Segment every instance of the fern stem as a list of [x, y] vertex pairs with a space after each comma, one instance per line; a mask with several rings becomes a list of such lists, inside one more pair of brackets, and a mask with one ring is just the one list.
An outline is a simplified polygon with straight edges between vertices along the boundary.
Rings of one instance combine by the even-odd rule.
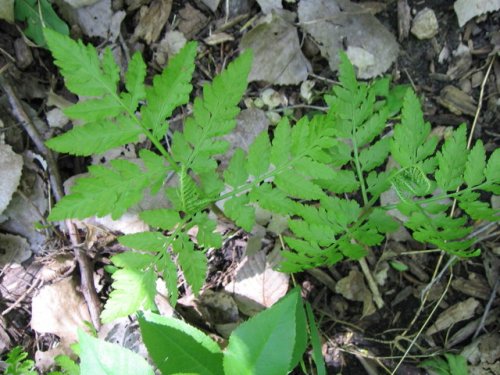
[[358, 148], [355, 136], [353, 131], [352, 137], [351, 138], [353, 146], [354, 160], [356, 171], [361, 188], [364, 206], [366, 206], [369, 202], [366, 189], [365, 182], [364, 178], [363, 177], [361, 166], [359, 161], [359, 157]]

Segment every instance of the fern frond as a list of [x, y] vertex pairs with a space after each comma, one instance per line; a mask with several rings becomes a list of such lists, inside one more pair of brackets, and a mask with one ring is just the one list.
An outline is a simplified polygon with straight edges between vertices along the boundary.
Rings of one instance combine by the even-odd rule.
[[465, 125], [461, 125], [458, 129], [454, 131], [451, 137], [446, 140], [440, 152], [437, 152], [438, 168], [435, 174], [435, 178], [438, 186], [445, 191], [453, 191], [460, 187], [464, 181], [463, 176], [467, 160], [468, 153], [466, 143], [466, 129]]
[[437, 143], [437, 137], [428, 138], [430, 134], [431, 127], [429, 123], [424, 122], [423, 115], [418, 98], [412, 90], [407, 90], [404, 100], [401, 117], [401, 123], [395, 126], [394, 133], [391, 144], [391, 153], [394, 158], [400, 165], [403, 168], [411, 167], [422, 161], [433, 153]]
[[156, 293], [156, 277], [153, 270], [143, 271], [135, 269], [130, 269], [120, 269], [114, 272], [112, 276], [113, 280], [112, 286], [113, 290], [110, 294], [101, 316], [103, 323], [109, 323], [117, 318], [126, 316], [134, 313], [140, 309], [149, 310], [153, 309], [155, 305], [154, 300]]
[[88, 156], [103, 153], [108, 150], [119, 146], [138, 141], [138, 137], [142, 132], [135, 124], [131, 124], [126, 118], [122, 118], [115, 122], [108, 120], [103, 120], [99, 122], [88, 123], [82, 126], [78, 126], [67, 132], [46, 142], [46, 145], [57, 152], [68, 153], [78, 156]]
[[183, 272], [186, 281], [192, 288], [194, 293], [197, 295], [204, 283], [207, 271], [207, 261], [205, 256], [202, 252], [194, 250], [194, 246], [186, 234], [181, 234], [173, 243], [173, 249], [176, 254], [178, 254], [177, 260], [180, 267]]
[[189, 42], [182, 48], [180, 52], [171, 59], [166, 67], [161, 74], [154, 77], [152, 86], [146, 89], [146, 94], [147, 104], [141, 108], [141, 115], [145, 127], [151, 131], [158, 141], [164, 137], [168, 126], [166, 119], [171, 116], [175, 108], [188, 102], [192, 87], [190, 83], [195, 66], [195, 61], [197, 45], [195, 42]]
[[394, 174], [391, 179], [391, 183], [399, 197], [404, 201], [412, 198], [415, 196], [423, 196], [431, 192], [432, 184], [423, 171], [418, 165], [408, 167], [401, 169]]
[[188, 155], [179, 155], [179, 148], [173, 149], [173, 156], [175, 160], [183, 162], [187, 168], [199, 173], [203, 172], [206, 167], [206, 160], [222, 151], [222, 148], [213, 148], [214, 138], [222, 136], [230, 132], [236, 125], [235, 117], [239, 112], [238, 104], [247, 87], [247, 77], [250, 70], [252, 58], [251, 53], [246, 51], [234, 61], [219, 75], [213, 80], [212, 84], [205, 85], [203, 89], [203, 98], [194, 99], [193, 116], [188, 118], [185, 123], [183, 135], [184, 146], [187, 146]]

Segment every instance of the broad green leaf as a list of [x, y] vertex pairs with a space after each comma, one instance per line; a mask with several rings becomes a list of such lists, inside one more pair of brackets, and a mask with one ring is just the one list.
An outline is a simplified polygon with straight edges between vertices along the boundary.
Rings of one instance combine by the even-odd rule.
[[92, 337], [79, 329], [78, 334], [81, 351], [80, 356], [80, 366], [81, 374], [104, 375], [154, 375], [154, 371], [150, 366], [145, 359], [130, 350], [115, 344], [110, 343], [103, 340]]
[[270, 162], [271, 146], [267, 132], [264, 131], [260, 133], [254, 141], [249, 148], [248, 155], [247, 171], [251, 175], [258, 177], [262, 175], [268, 171]]
[[162, 374], [190, 373], [194, 373], [202, 375], [219, 375], [223, 373], [222, 364], [222, 360], [223, 356], [220, 348], [212, 339], [199, 330], [177, 319], [165, 317], [147, 312], [143, 314], [139, 315], [139, 323], [143, 340], [148, 350], [149, 354], [158, 367]]
[[306, 301], [305, 305], [310, 334], [311, 338], [312, 352], [312, 357], [314, 362], [316, 366], [317, 375], [326, 375], [326, 371], [325, 362], [322, 353], [322, 345], [317, 325], [316, 323], [311, 305]]
[[296, 313], [304, 314], [301, 301], [299, 290], [295, 289], [269, 309], [260, 313], [241, 325], [231, 334], [228, 346], [224, 354], [224, 370], [226, 374], [237, 374], [246, 375], [255, 374], [278, 375], [286, 374], [297, 358], [293, 356], [296, 345], [302, 349], [303, 342], [297, 343], [297, 339], [303, 340], [302, 332], [298, 333], [298, 329], [304, 329], [297, 323], [303, 319], [298, 317]]
[[46, 145], [57, 152], [61, 152], [79, 156], [88, 156], [103, 153], [108, 150], [130, 143], [138, 141], [138, 137], [141, 132], [139, 128], [122, 118], [123, 122], [114, 123], [112, 120], [104, 120], [88, 123], [82, 126], [77, 126], [63, 134], [47, 141]]
[[24, 33], [38, 45], [43, 47], [47, 45], [44, 36], [44, 27], [63, 35], [69, 35], [69, 29], [67, 25], [56, 13], [48, 0], [16, 0], [14, 3], [14, 13], [17, 21], [25, 21], [27, 26]]
[[158, 228], [165, 230], [172, 230], [181, 221], [179, 213], [177, 211], [170, 209], [154, 209], [142, 211], [138, 216], [149, 225], [153, 227]]
[[156, 294], [156, 277], [154, 271], [151, 269], [147, 271], [142, 271], [130, 269], [120, 269], [112, 274], [113, 281], [112, 285], [113, 289], [106, 304], [101, 316], [103, 323], [108, 323], [120, 317], [124, 317], [134, 313], [140, 309], [149, 310], [155, 308], [154, 298]]
[[166, 246], [169, 241], [169, 238], [158, 232], [142, 232], [138, 233], [132, 234], [122, 236], [118, 239], [121, 244], [128, 247], [138, 250], [144, 251], [157, 252], [164, 250]]

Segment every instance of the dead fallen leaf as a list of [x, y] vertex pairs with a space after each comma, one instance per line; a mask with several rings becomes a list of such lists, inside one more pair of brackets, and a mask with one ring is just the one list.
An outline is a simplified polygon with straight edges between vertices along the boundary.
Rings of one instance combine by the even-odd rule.
[[155, 42], [158, 38], [164, 26], [167, 22], [171, 12], [172, 6], [172, 0], [153, 0], [149, 7], [143, 6], [140, 10], [140, 17], [131, 40], [143, 39], [148, 44]]
[[31, 254], [30, 246], [28, 242], [22, 237], [10, 234], [6, 234], [0, 233], [0, 267], [4, 267], [7, 263], [15, 263], [19, 264], [25, 261], [30, 258]]
[[12, 23], [14, 22], [14, 0], [4, 0], [0, 2], [0, 19], [2, 19]]
[[155, 53], [155, 60], [160, 67], [164, 67], [167, 62], [169, 57], [177, 54], [186, 43], [187, 39], [185, 38], [184, 34], [178, 31], [168, 31], [158, 45], [158, 47]]
[[264, 81], [278, 85], [298, 84], [307, 79], [308, 74], [311, 70], [310, 64], [301, 51], [297, 30], [293, 24], [295, 16], [292, 12], [282, 11], [279, 16], [275, 11], [262, 19], [260, 24], [243, 36], [240, 45], [240, 49], [252, 49], [254, 56], [252, 68], [249, 77], [249, 81]]
[[360, 6], [347, 0], [300, 0], [298, 12], [301, 28], [310, 35], [317, 43], [323, 56], [327, 59], [332, 70], [336, 72], [339, 62], [339, 53], [344, 47], [354, 49], [357, 55], [363, 54], [363, 59], [358, 58], [357, 63], [368, 61], [367, 65], [358, 66], [358, 77], [364, 79], [375, 77], [387, 71], [398, 55], [398, 45], [394, 37], [379, 21]]
[[492, 12], [500, 9], [500, 0], [456, 0], [454, 4], [454, 9], [457, 16], [460, 27], [464, 26], [469, 20], [477, 16], [484, 14], [488, 12]]
[[114, 41], [119, 34], [120, 25], [125, 16], [125, 11], [113, 13], [111, 5], [111, 0], [100, 0], [89, 5], [76, 8], [71, 6], [64, 0], [54, 0], [58, 6], [62, 16], [71, 24], [78, 25], [86, 36], [91, 36], [100, 37], [104, 39]]
[[434, 324], [427, 329], [426, 335], [431, 335], [446, 329], [459, 322], [472, 318], [476, 309], [479, 305], [479, 301], [473, 298], [469, 298], [466, 300], [458, 303], [450, 307], [441, 313], [436, 320]]
[[280, 0], [256, 0], [259, 5], [261, 9], [264, 14], [267, 14], [274, 10], [282, 9], [282, 1]]
[[335, 288], [337, 293], [341, 294], [345, 298], [349, 300], [354, 301], [363, 302], [363, 316], [368, 316], [376, 311], [373, 301], [372, 295], [365, 283], [364, 277], [362, 273], [355, 269], [352, 269], [347, 277], [345, 277], [338, 281]]
[[19, 184], [21, 178], [23, 163], [22, 157], [14, 152], [10, 146], [5, 144], [0, 144], [0, 214], [6, 209], [11, 199]]
[[236, 270], [234, 280], [225, 287], [225, 290], [233, 294], [234, 298], [240, 309], [243, 313], [250, 316], [254, 315], [265, 308], [271, 306], [287, 293], [289, 281], [289, 275], [274, 270], [273, 267], [277, 266], [280, 260], [279, 248], [275, 248], [268, 256], [265, 251], [261, 251], [254, 255], [250, 256], [244, 256]]
[[219, 6], [220, 0], [201, 0], [201, 2], [205, 5], [213, 12], [215, 12]]
[[179, 11], [178, 17], [179, 19], [178, 30], [183, 33], [185, 37], [189, 40], [193, 37], [206, 26], [209, 20], [203, 13], [189, 4], [185, 4], [187, 5]]

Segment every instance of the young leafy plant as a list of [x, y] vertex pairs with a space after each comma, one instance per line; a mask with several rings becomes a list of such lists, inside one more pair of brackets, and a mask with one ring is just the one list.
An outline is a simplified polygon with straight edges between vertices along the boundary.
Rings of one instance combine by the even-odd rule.
[[[139, 151], [140, 164], [120, 159], [111, 161], [110, 166], [90, 166], [88, 177], [80, 178], [72, 189], [52, 210], [49, 220], [110, 215], [116, 219], [140, 202], [146, 189], [152, 194], [164, 194], [171, 207], [141, 211], [140, 218], [156, 230], [119, 237], [120, 243], [135, 250], [113, 256], [111, 260], [117, 269], [113, 274], [113, 290], [101, 317], [106, 322], [142, 309], [154, 309], [155, 283], [159, 274], [165, 280], [173, 305], [177, 298], [177, 268], [181, 269], [187, 282], [197, 294], [204, 282], [208, 266], [202, 250], [221, 247], [222, 237], [215, 231], [216, 221], [207, 213], [218, 202], [223, 202], [224, 215], [249, 232], [255, 223], [255, 206], [289, 217], [289, 233], [283, 238], [289, 249], [284, 249], [281, 270], [291, 272], [333, 264], [345, 258], [358, 259], [366, 254], [368, 248], [383, 243], [386, 234], [400, 226], [386, 211], [396, 208], [409, 218], [403, 224], [411, 230], [415, 239], [461, 257], [477, 255], [478, 251], [469, 249], [474, 242], [468, 220], [497, 220], [498, 212], [479, 199], [483, 192], [497, 194], [500, 190], [500, 153], [497, 149], [488, 159], [483, 144], [478, 140], [470, 151], [467, 147], [465, 124], [455, 130], [439, 150], [437, 138], [431, 136], [429, 123], [424, 121], [418, 98], [411, 89], [399, 86], [392, 89], [387, 78], [370, 83], [358, 82], [353, 67], [344, 53], [340, 55], [339, 84], [324, 98], [330, 108], [328, 113], [299, 119], [294, 125], [285, 117], [274, 129], [272, 139], [267, 131], [260, 133], [246, 152], [237, 147], [226, 169], [218, 170], [217, 156], [226, 152], [230, 145], [222, 138], [234, 129], [238, 106], [247, 86], [247, 76], [251, 66], [251, 53], [244, 52], [210, 83], [203, 86], [203, 96], [194, 99], [192, 115], [186, 119], [183, 130], [173, 132], [170, 148], [162, 146], [169, 119], [175, 109], [189, 101], [196, 49], [195, 42], [188, 43], [169, 63], [163, 72], [153, 78], [152, 86], [145, 86], [146, 66], [138, 52], [133, 56], [124, 77], [124, 84], [120, 85], [120, 72], [109, 50], [105, 50], [100, 59], [94, 47], [46, 30], [45, 37], [68, 88], [81, 97], [90, 97], [66, 109], [65, 114], [84, 123], [46, 143], [56, 151], [86, 156], [100, 153], [146, 137], [154, 147]], [[401, 200], [397, 205], [380, 207], [380, 195], [393, 188]], [[163, 189], [166, 176], [177, 174], [177, 185]], [[453, 198], [462, 210], [460, 217], [450, 216]], [[186, 232], [197, 227], [196, 240], [192, 241]], [[391, 118], [399, 114], [400, 122], [393, 126]], [[384, 169], [391, 156], [394, 167]]]
[[37, 375], [37, 373], [34, 369], [35, 364], [33, 360], [27, 359], [28, 355], [21, 346], [16, 346], [8, 352], [4, 361], [4, 375]]
[[[280, 375], [285, 374], [294, 369], [304, 354], [307, 344], [306, 317], [299, 289], [295, 289], [270, 308], [256, 315], [236, 328], [230, 336], [227, 348], [223, 351], [216, 342], [200, 330], [178, 319], [160, 316], [151, 312], [139, 313], [139, 321], [142, 338], [152, 359], [162, 375], [177, 374], [217, 375], [226, 374], [259, 374]], [[142, 357], [123, 347], [97, 339], [79, 330], [79, 353], [80, 359], [79, 368], [73, 369], [78, 365], [64, 363], [65, 373], [69, 374], [116, 375], [151, 375], [155, 373], [153, 368]], [[74, 372], [68, 371], [68, 367], [72, 368]]]
[[456, 355], [449, 353], [445, 353], [444, 358], [440, 357], [431, 358], [426, 360], [419, 364], [419, 367], [422, 367], [429, 371], [431, 375], [468, 375], [467, 359], [460, 355]]

